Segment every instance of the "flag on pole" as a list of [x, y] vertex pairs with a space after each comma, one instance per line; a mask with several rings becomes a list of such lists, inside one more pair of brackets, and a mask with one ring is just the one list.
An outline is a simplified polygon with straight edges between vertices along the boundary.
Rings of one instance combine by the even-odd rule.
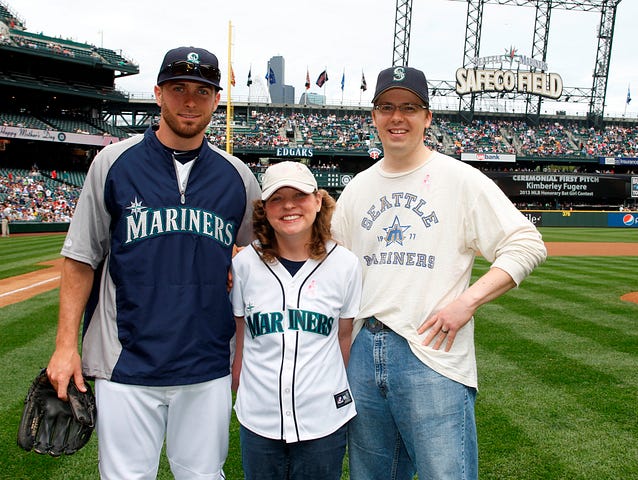
[[251, 67], [249, 70], [247, 81], [247, 85], [249, 88], [252, 84], [253, 83], [252, 78]]
[[345, 70], [342, 75], [341, 84], [341, 88], [342, 92], [344, 90], [345, 80]]
[[630, 86], [628, 86], [628, 90], [627, 95], [626, 102], [628, 105], [631, 101], [630, 88]]
[[231, 78], [230, 82], [231, 86], [235, 86], [236, 84], [235, 76], [233, 66], [232, 68], [232, 64], [230, 67]]
[[317, 86], [322, 87], [328, 80], [327, 70], [324, 70], [318, 77], [316, 82]]
[[367, 83], [363, 71], [362, 73], [361, 84], [360, 88], [364, 93], [367, 89]]
[[276, 79], [274, 71], [269, 66], [269, 83], [272, 84], [276, 83]]
[[307, 68], [307, 72], [305, 86], [305, 87], [307, 91], [310, 87], [310, 81], [309, 72]]

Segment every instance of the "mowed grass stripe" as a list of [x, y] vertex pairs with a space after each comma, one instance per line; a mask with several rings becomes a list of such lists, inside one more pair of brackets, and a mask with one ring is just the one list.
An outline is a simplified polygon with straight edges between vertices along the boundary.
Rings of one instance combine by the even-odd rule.
[[26, 252], [37, 253], [49, 253], [53, 252], [58, 253], [66, 236], [62, 234], [57, 234], [55, 235], [17, 237], [11, 237], [8, 239], [3, 239], [0, 243], [0, 247], [2, 250], [7, 249], [7, 254], [14, 254], [18, 253], [23, 254]]
[[[549, 448], [536, 438], [533, 431], [531, 438], [528, 434], [527, 425], [520, 425], [512, 416], [513, 409], [500, 406], [508, 400], [507, 396], [500, 397], [497, 402], [492, 402], [490, 397], [494, 393], [481, 389], [478, 395], [476, 406], [479, 447], [479, 479], [485, 480], [557, 479], [562, 478], [568, 478], [569, 461], [564, 463], [557, 459], [553, 449]], [[498, 381], [505, 380], [501, 377]]]
[[[542, 385], [542, 389], [554, 390], [569, 393], [573, 406], [580, 405], [579, 409], [596, 410], [604, 421], [616, 424], [620, 430], [636, 433], [638, 429], [638, 418], [635, 411], [638, 388], [625, 383], [622, 379], [597, 365], [593, 367], [570, 357], [564, 353], [573, 347], [566, 341], [562, 347], [557, 343], [548, 341], [554, 336], [546, 334], [541, 330], [526, 332], [518, 328], [510, 327], [504, 320], [510, 315], [508, 311], [501, 319], [493, 320], [498, 316], [492, 315], [481, 318], [477, 330], [477, 341], [483, 350], [499, 355], [509, 361], [517, 364], [519, 368], [537, 379]], [[532, 337], [527, 338], [525, 332]]]
[[65, 237], [62, 233], [56, 235], [13, 237], [0, 239], [0, 258], [2, 258], [0, 265], [0, 278], [7, 278], [47, 267], [36, 265], [36, 264], [43, 261], [54, 259], [60, 257], [59, 253]]
[[542, 372], [534, 373], [492, 349], [480, 347], [478, 351], [481, 360], [481, 387], [477, 402], [477, 410], [481, 463], [481, 478], [508, 479], [579, 479], [632, 478], [638, 467], [634, 432], [601, 416], [600, 410], [580, 405], [580, 399], [567, 389], [548, 387], [543, 380]]
[[[537, 305], [531, 305], [542, 314], [543, 309], [557, 306], [561, 311], [576, 312], [579, 318], [586, 319], [596, 317], [596, 323], [600, 322], [608, 328], [629, 329], [628, 333], [636, 332], [636, 318], [638, 318], [638, 304], [622, 301], [619, 297], [632, 291], [638, 291], [638, 277], [636, 270], [600, 265], [587, 271], [582, 266], [576, 275], [569, 268], [566, 272], [561, 260], [550, 259], [521, 284], [520, 288], [514, 289], [498, 300], [504, 304], [527, 300]], [[487, 263], [482, 259], [475, 267], [474, 277], [483, 274], [487, 269]], [[591, 277], [600, 278], [600, 280], [590, 281]]]
[[1, 311], [0, 327], [3, 340], [0, 344], [0, 357], [13, 349], [18, 348], [32, 341], [34, 332], [42, 332], [56, 329], [58, 310], [58, 288], [34, 297], [27, 302], [22, 302], [3, 307]]
[[[587, 289], [574, 290], [574, 286], [562, 282], [552, 286], [547, 284], [539, 288], [528, 285], [511, 294], [516, 294], [516, 303], [507, 299], [503, 300], [503, 305], [511, 305], [512, 310], [517, 308], [517, 303], [521, 304], [519, 310], [530, 309], [537, 311], [542, 315], [547, 311], [552, 314], [571, 313], [579, 320], [586, 321], [590, 320], [594, 323], [593, 328], [598, 329], [602, 327], [613, 330], [622, 330], [629, 335], [634, 335], [638, 310], [638, 304], [622, 301], [620, 297], [621, 292], [611, 291], [601, 294], [592, 292]], [[552, 322], [561, 322], [560, 314], [550, 318]]]
[[638, 257], [550, 257], [544, 264], [537, 269], [544, 273], [549, 278], [563, 277], [569, 275], [587, 285], [608, 285], [610, 278], [602, 275], [602, 270], [618, 274], [622, 276], [628, 275], [628, 279], [633, 280], [634, 286], [638, 287], [635, 273], [638, 266]]
[[[638, 391], [638, 370], [636, 366], [638, 349], [627, 345], [636, 345], [635, 338], [620, 342], [616, 339], [616, 343], [608, 341], [601, 342], [596, 335], [582, 335], [578, 328], [582, 324], [577, 317], [566, 315], [567, 319], [558, 323], [548, 323], [528, 312], [515, 311], [503, 305], [487, 305], [483, 309], [475, 321], [487, 323], [487, 327], [481, 323], [480, 330], [486, 329], [485, 335], [496, 336], [496, 339], [484, 339], [485, 343], [494, 342], [498, 343], [501, 339], [501, 330], [506, 329], [529, 342], [542, 345], [545, 350], [543, 358], [552, 358], [557, 355], [582, 364], [601, 373], [615, 377], [615, 382], [624, 384]], [[574, 325], [573, 331], [566, 330], [564, 325]], [[494, 328], [495, 323], [500, 326]]]
[[605, 348], [609, 348], [628, 353], [638, 352], [638, 333], [636, 329], [638, 321], [638, 307], [634, 304], [620, 305], [611, 305], [599, 302], [595, 299], [575, 300], [577, 303], [568, 302], [559, 296], [546, 295], [540, 304], [539, 297], [528, 296], [527, 298], [517, 297], [515, 301], [511, 300], [498, 303], [511, 314], [517, 314], [530, 319], [540, 328], [550, 328], [559, 329], [564, 332], [586, 337]]
[[623, 243], [628, 242], [638, 242], [638, 229], [632, 228], [617, 228], [561, 227], [540, 227], [539, 229], [545, 242], [619, 242]]
[[[11, 337], [5, 337], [3, 328], [3, 352], [0, 356], [0, 362], [3, 367], [2, 382], [0, 390], [0, 413], [7, 406], [24, 398], [30, 382], [41, 369], [46, 366], [55, 346], [56, 324], [54, 320], [57, 315], [57, 308], [52, 305], [50, 311], [42, 322], [38, 320], [30, 322], [26, 320], [31, 327], [31, 336], [26, 342], [23, 338], [7, 349], [4, 346], [4, 339], [10, 342]], [[1, 310], [4, 313], [6, 308]]]
[[[32, 339], [27, 343], [16, 345], [11, 350], [0, 355], [0, 363], [3, 367], [2, 381], [0, 391], [0, 443], [2, 450], [0, 454], [0, 478], [32, 480], [36, 478], [45, 479], [81, 480], [99, 478], [97, 466], [97, 440], [95, 434], [85, 448], [73, 455], [54, 458], [23, 451], [16, 445], [16, 436], [25, 397], [32, 380], [41, 369], [46, 366], [54, 348], [55, 334], [55, 320], [49, 328], [40, 321], [31, 321], [27, 318], [22, 319], [32, 328]], [[57, 290], [39, 296], [20, 304], [37, 304], [49, 302], [50, 311], [47, 317], [47, 324], [57, 316]], [[1, 311], [5, 313], [9, 307], [4, 307]]]
[[[635, 410], [638, 393], [638, 350], [636, 343], [638, 324], [638, 306], [619, 300], [615, 294], [636, 277], [625, 266], [625, 259], [616, 259], [608, 263], [589, 262], [583, 257], [579, 267], [593, 270], [584, 274], [607, 279], [603, 282], [583, 282], [572, 273], [573, 257], [561, 257], [558, 262], [551, 258], [528, 278], [520, 288], [479, 309], [476, 315], [477, 356], [479, 363], [480, 390], [477, 405], [481, 459], [481, 478], [508, 479], [562, 478], [569, 479], [638, 478], [638, 428]], [[487, 263], [477, 265], [475, 276], [482, 274], [487, 268]], [[563, 258], [567, 259], [567, 272], [562, 271]]]
[[569, 284], [570, 279], [565, 277], [557, 279], [550, 281], [545, 280], [541, 283], [530, 283], [515, 292], [518, 298], [525, 300], [538, 301], [538, 298], [544, 298], [543, 304], [547, 304], [550, 308], [553, 303], [559, 303], [561, 311], [565, 308], [567, 312], [574, 312], [584, 319], [595, 317], [598, 323], [598, 315], [590, 307], [596, 310], [603, 308], [609, 317], [603, 320], [609, 328], [617, 328], [630, 327], [636, 325], [631, 317], [632, 311], [638, 313], [638, 304], [624, 301], [620, 299], [621, 295], [627, 292], [626, 288], [604, 285], [585, 288], [581, 285]]
[[[607, 294], [610, 285], [618, 285], [623, 278], [627, 287], [638, 288], [638, 277], [636, 273], [638, 269], [638, 257], [550, 257], [547, 261], [536, 269], [523, 283], [523, 288], [529, 284], [538, 284], [539, 280], [552, 280], [565, 283], [566, 277], [570, 278], [568, 284], [592, 288], [600, 288], [600, 294]], [[618, 278], [610, 278], [611, 275], [620, 277]]]

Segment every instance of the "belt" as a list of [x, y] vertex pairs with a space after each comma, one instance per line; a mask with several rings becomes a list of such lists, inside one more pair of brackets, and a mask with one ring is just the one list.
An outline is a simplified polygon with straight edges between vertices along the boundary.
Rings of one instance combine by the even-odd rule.
[[386, 325], [374, 317], [369, 317], [364, 320], [364, 327], [372, 333], [377, 333], [381, 331], [391, 331], [391, 329]]

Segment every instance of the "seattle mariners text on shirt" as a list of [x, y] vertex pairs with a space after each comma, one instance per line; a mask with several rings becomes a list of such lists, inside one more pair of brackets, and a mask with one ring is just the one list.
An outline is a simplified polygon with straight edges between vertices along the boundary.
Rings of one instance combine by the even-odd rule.
[[439, 223], [434, 211], [427, 213], [420, 210], [428, 202], [414, 194], [402, 192], [395, 192], [390, 195], [393, 201], [389, 201], [387, 196], [380, 197], [378, 204], [374, 204], [367, 210], [368, 217], [361, 218], [361, 226], [369, 231], [378, 217], [379, 218], [380, 214], [392, 208], [402, 208], [409, 209], [416, 213], [421, 219], [426, 228], [430, 227], [432, 223]]

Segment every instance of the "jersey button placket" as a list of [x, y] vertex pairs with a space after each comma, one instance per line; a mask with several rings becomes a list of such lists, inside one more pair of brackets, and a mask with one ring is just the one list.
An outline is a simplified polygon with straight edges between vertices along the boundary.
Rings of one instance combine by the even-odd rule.
[[294, 438], [295, 434], [295, 430], [293, 410], [293, 400], [292, 396], [293, 388], [293, 378], [295, 366], [294, 363], [294, 352], [296, 340], [296, 332], [285, 329], [285, 347], [281, 382], [282, 388], [281, 394], [282, 398], [283, 419], [284, 427], [284, 435], [288, 438]]

